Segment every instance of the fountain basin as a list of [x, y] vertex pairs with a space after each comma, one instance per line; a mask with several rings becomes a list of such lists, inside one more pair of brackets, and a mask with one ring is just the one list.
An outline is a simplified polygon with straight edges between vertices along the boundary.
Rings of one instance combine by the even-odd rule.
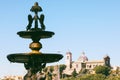
[[56, 62], [63, 58], [63, 55], [59, 54], [49, 54], [51, 53], [47, 54], [48, 53], [44, 54], [34, 54], [22, 53], [19, 53], [15, 54], [11, 54], [7, 56], [8, 60], [11, 62], [24, 63], [28, 63], [33, 61], [36, 62], [43, 63], [47, 63]]
[[42, 39], [47, 38], [48, 38], [52, 37], [55, 33], [50, 31], [46, 31], [36, 30], [31, 30], [29, 31], [20, 31], [17, 33], [20, 37], [25, 38], [26, 38], [30, 39], [35, 37], [38, 38]]

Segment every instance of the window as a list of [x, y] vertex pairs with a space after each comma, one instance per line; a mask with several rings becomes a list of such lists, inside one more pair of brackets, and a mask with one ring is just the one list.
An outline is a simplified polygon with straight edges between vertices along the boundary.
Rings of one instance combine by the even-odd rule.
[[91, 65], [88, 67], [91, 68]]
[[67, 59], [69, 59], [69, 56], [67, 56]]
[[78, 64], [76, 64], [76, 68], [78, 68]]

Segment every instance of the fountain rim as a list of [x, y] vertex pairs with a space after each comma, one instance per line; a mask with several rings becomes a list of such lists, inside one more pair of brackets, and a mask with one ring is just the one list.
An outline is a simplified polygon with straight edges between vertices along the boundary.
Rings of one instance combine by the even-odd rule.
[[28, 31], [20, 31], [16, 33], [21, 37], [24, 38], [32, 39], [30, 38], [34, 37], [35, 37], [35, 36], [40, 38], [41, 39], [49, 38], [53, 36], [55, 33], [51, 31], [47, 31], [35, 30], [32, 30]]
[[28, 63], [32, 61], [33, 60], [38, 61], [40, 63], [49, 63], [56, 62], [62, 59], [63, 57], [63, 55], [61, 54], [52, 54], [54, 53], [50, 54], [52, 53], [47, 53], [41, 54], [43, 53], [37, 54], [33, 53], [35, 54], [25, 53], [16, 53], [18, 54], [14, 53], [16, 54], [11, 54], [7, 55], [8, 60], [11, 62], [16, 63], [14, 62], [19, 63]]

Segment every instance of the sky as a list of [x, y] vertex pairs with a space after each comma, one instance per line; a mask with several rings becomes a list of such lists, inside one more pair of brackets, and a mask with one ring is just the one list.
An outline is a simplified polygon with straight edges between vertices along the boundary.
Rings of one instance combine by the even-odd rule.
[[[23, 53], [30, 52], [29, 45], [29, 44], [33, 41], [28, 39], [24, 39], [20, 37], [16, 34], [18, 31], [22, 31], [26, 30], [26, 27], [28, 23], [28, 19], [27, 18], [28, 14], [32, 14], [34, 17], [34, 13], [30, 12], [30, 8], [34, 5], [35, 2], [38, 2], [41, 7], [42, 7], [43, 11], [39, 13], [39, 15], [43, 13], [45, 15], [45, 19], [44, 22], [46, 27], [46, 31], [53, 31], [55, 34], [52, 38], [46, 39], [41, 40], [40, 42], [42, 43], [43, 47], [40, 51], [44, 53], [58, 53], [58, 52], [64, 56], [64, 58], [57, 63], [53, 63], [58, 64], [65, 63], [65, 55], [68, 51], [72, 52], [73, 58], [74, 61], [78, 59], [82, 52], [84, 51], [89, 60], [101, 60], [106, 54], [110, 56], [112, 66], [120, 66], [120, 13], [120, 0], [28, 0], [1, 0], [0, 3], [0, 56], [0, 78], [1, 76], [10, 75], [23, 75], [27, 72], [24, 68], [23, 64], [14, 63], [10, 63], [7, 59], [6, 57], [8, 54], [19, 53]], [[52, 65], [53, 64], [48, 64], [48, 65]]]

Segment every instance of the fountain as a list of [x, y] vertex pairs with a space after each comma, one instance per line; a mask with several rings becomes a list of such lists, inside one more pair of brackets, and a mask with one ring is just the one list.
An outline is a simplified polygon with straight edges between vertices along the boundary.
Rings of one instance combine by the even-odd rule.
[[[56, 62], [63, 58], [64, 57], [60, 54], [43, 53], [39, 50], [42, 48], [42, 44], [39, 41], [42, 39], [50, 38], [56, 33], [49, 31], [45, 31], [44, 18], [44, 14], [41, 14], [39, 18], [38, 13], [39, 12], [43, 11], [42, 10], [42, 8], [38, 5], [37, 1], [34, 5], [30, 10], [30, 11], [35, 13], [34, 17], [31, 17], [33, 16], [29, 14], [28, 17], [28, 22], [29, 22], [27, 26], [25, 31], [21, 31], [17, 32], [18, 35], [23, 38], [28, 39], [32, 39], [32, 43], [30, 43], [29, 47], [32, 51], [28, 53], [16, 53], [7, 55], [7, 59], [11, 62], [16, 63], [14, 62], [19, 63], [23, 63], [26, 70], [27, 70], [27, 74], [24, 76], [24, 80], [41, 80], [41, 79], [38, 79], [37, 74], [37, 73], [41, 73], [42, 69], [46, 67], [46, 63], [49, 63]], [[32, 29], [32, 24], [34, 20], [34, 26]], [[40, 23], [41, 28], [38, 27], [38, 23]], [[46, 78], [43, 79], [42, 80], [46, 80], [44, 79]]]

